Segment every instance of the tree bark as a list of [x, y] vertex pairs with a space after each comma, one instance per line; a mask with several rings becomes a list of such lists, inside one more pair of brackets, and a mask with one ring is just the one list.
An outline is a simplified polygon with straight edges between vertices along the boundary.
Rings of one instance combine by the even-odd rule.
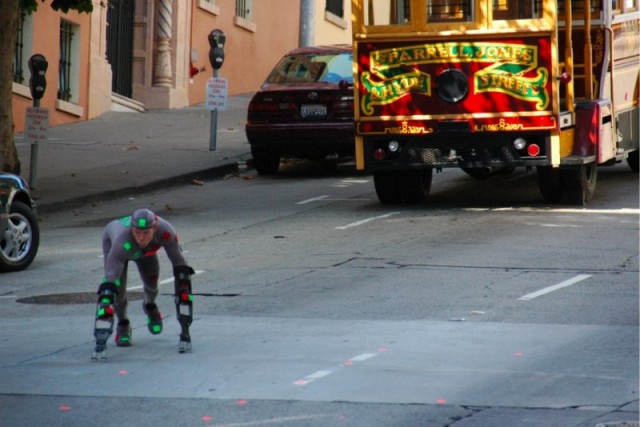
[[19, 0], [0, 0], [0, 7], [0, 167], [2, 171], [20, 174], [20, 162], [14, 141], [14, 125], [12, 111], [12, 87], [13, 81], [12, 66], [15, 55], [15, 47], [17, 35], [17, 25], [19, 14]]

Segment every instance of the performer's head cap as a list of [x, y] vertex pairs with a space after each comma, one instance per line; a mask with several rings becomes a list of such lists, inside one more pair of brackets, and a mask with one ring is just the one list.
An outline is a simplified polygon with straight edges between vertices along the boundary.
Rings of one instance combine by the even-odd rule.
[[158, 221], [157, 217], [155, 213], [148, 209], [139, 209], [134, 211], [132, 215], [131, 222], [133, 227], [140, 230], [144, 230], [152, 228], [156, 225]]

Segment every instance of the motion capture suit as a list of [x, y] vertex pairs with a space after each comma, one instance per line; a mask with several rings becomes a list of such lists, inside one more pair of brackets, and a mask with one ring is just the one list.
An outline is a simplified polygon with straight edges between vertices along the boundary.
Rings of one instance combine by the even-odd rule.
[[[102, 283], [109, 282], [116, 284], [118, 296], [115, 311], [119, 320], [127, 319], [127, 310], [128, 302], [126, 293], [128, 261], [133, 261], [137, 265], [143, 284], [145, 304], [154, 303], [158, 293], [159, 263], [157, 253], [163, 247], [174, 268], [188, 266], [181, 249], [176, 231], [171, 224], [147, 209], [138, 209], [133, 214], [110, 222], [104, 229], [102, 240], [105, 276]], [[157, 228], [149, 245], [143, 249], [139, 247], [134, 238], [132, 228], [134, 227], [142, 230], [152, 228], [157, 225]]]

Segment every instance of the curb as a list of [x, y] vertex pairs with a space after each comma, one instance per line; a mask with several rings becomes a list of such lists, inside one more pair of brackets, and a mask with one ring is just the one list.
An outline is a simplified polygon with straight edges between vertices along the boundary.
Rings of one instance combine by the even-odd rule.
[[38, 214], [53, 213], [69, 209], [78, 208], [88, 203], [109, 201], [115, 199], [158, 190], [188, 183], [194, 179], [209, 178], [219, 178], [237, 171], [237, 162], [235, 161], [218, 166], [161, 179], [139, 186], [126, 187], [118, 189], [105, 191], [99, 193], [89, 194], [65, 200], [52, 202], [40, 205], [36, 198], [35, 201]]

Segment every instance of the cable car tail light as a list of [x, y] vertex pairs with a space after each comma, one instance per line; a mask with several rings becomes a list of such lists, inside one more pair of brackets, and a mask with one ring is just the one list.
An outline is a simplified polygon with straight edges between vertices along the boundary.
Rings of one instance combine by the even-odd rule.
[[533, 144], [528, 145], [527, 150], [528, 155], [532, 157], [535, 157], [539, 155], [541, 151], [540, 147], [536, 144], [535, 143]]

